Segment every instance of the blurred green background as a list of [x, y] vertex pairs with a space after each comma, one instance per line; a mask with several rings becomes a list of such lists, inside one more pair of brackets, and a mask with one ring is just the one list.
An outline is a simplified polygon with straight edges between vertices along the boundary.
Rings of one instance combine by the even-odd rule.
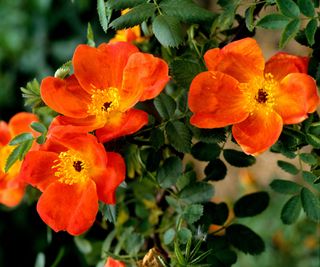
[[[71, 58], [75, 47], [81, 43], [86, 43], [87, 25], [89, 21], [92, 25], [97, 45], [108, 39], [100, 27], [96, 10], [96, 1], [90, 0], [0, 0], [0, 119], [8, 121], [11, 116], [24, 109], [20, 88], [35, 77], [39, 80], [48, 75], [53, 75], [56, 69]], [[41, 266], [41, 253], [45, 254], [46, 266], [91, 266], [77, 249], [71, 236], [64, 233], [53, 234], [41, 220], [37, 214], [35, 204], [32, 200], [33, 191], [29, 188], [29, 198], [24, 200], [20, 206], [10, 210], [0, 205], [0, 267]], [[301, 218], [300, 222], [294, 226], [283, 226], [280, 220], [280, 210], [286, 199], [272, 194], [273, 202], [266, 212], [256, 218], [243, 222], [247, 224], [264, 237], [268, 248], [262, 255], [255, 257], [239, 254], [239, 261], [233, 266], [238, 267], [320, 267], [319, 239], [317, 225]], [[90, 231], [90, 236], [94, 239], [103, 240], [106, 235], [93, 227]], [[39, 265], [35, 265], [37, 257]]]

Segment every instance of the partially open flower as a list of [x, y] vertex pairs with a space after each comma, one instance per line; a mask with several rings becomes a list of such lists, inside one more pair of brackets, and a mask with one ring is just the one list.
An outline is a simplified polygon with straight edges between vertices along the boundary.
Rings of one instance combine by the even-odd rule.
[[120, 42], [112, 44], [103, 44], [96, 48], [85, 45], [79, 45], [74, 53], [73, 60], [74, 74], [64, 79], [48, 77], [41, 82], [41, 96], [47, 105], [65, 116], [58, 116], [53, 124], [57, 126], [62, 125], [73, 130], [86, 132], [98, 129], [96, 133], [100, 141], [105, 142], [117, 137], [136, 132], [148, 122], [147, 113], [133, 108], [138, 102], [156, 97], [163, 89], [169, 79], [167, 65], [164, 61], [149, 54], [139, 52], [135, 46], [124, 42]]
[[[5, 166], [8, 158], [12, 151], [14, 150], [15, 146], [8, 146], [9, 141], [17, 135], [26, 132], [32, 132], [36, 137], [36, 131], [35, 133], [29, 125], [33, 122], [38, 121], [37, 117], [33, 114], [25, 112], [20, 112], [13, 116], [10, 120], [8, 124], [4, 121], [0, 121], [0, 203], [5, 205], [9, 207], [13, 207], [19, 204], [24, 195], [25, 188], [26, 184], [22, 181], [19, 178], [20, 169], [21, 165], [21, 161], [17, 161], [11, 167], [8, 172], [5, 172]], [[38, 144], [34, 144], [32, 149], [36, 149]]]
[[249, 154], [257, 154], [263, 152], [276, 142], [282, 130], [283, 124], [292, 124], [301, 122], [307, 117], [307, 113], [311, 113], [315, 111], [319, 103], [319, 99], [316, 84], [313, 78], [306, 74], [308, 61], [306, 58], [280, 53], [274, 56], [265, 64], [261, 51], [255, 40], [250, 38], [246, 38], [231, 43], [221, 49], [217, 48], [207, 51], [204, 57], [209, 71], [203, 72], [197, 75], [192, 82], [189, 94], [189, 106], [193, 114], [190, 121], [192, 125], [202, 128], [218, 128], [233, 124], [232, 132], [235, 139], [245, 152]]
[[21, 175], [25, 181], [38, 188], [42, 192], [37, 205], [37, 210], [43, 221], [56, 231], [64, 230], [73, 235], [79, 235], [88, 229], [94, 223], [98, 208], [98, 200], [108, 204], [115, 204], [115, 191], [118, 186], [125, 178], [125, 162], [119, 154], [111, 152], [106, 152], [102, 144], [98, 143], [95, 137], [89, 134], [65, 133], [57, 138], [51, 135], [43, 146], [37, 151], [32, 151], [27, 154], [21, 168]]

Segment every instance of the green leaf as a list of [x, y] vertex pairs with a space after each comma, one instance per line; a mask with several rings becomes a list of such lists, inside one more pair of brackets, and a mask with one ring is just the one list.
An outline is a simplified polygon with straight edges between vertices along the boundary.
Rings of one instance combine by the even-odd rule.
[[227, 173], [227, 168], [225, 164], [222, 160], [218, 159], [215, 160], [211, 161], [210, 161], [208, 165], [206, 166], [204, 171], [206, 176], [205, 180], [207, 180], [218, 181], [224, 179]]
[[257, 255], [261, 253], [265, 250], [265, 245], [261, 237], [249, 228], [243, 225], [239, 224], [233, 224], [226, 228], [226, 236], [229, 242], [235, 247], [243, 252], [247, 254], [248, 253], [252, 255]]
[[179, 178], [176, 184], [177, 187], [180, 192], [183, 188], [184, 188], [191, 183], [195, 182], [197, 178], [196, 175], [195, 171], [192, 170], [185, 173], [181, 176]]
[[298, 18], [300, 14], [300, 10], [298, 5], [292, 0], [276, 0], [277, 5], [281, 13], [286, 16], [294, 18]]
[[146, 3], [146, 0], [108, 0], [107, 2], [107, 6], [113, 9], [118, 10], [129, 8], [131, 8], [140, 4]]
[[28, 140], [21, 144], [20, 145], [20, 149], [19, 160], [22, 161], [32, 146], [34, 140], [32, 139], [33, 140]]
[[253, 31], [255, 26], [254, 23], [254, 11], [256, 7], [256, 5], [254, 5], [250, 6], [250, 7], [246, 9], [245, 14], [245, 22], [246, 26], [249, 31]]
[[24, 133], [20, 134], [13, 138], [9, 143], [9, 145], [17, 145], [23, 143], [27, 141], [32, 140], [34, 139], [33, 135], [30, 133]]
[[160, 7], [163, 13], [167, 14], [166, 15], [174, 17], [181, 21], [189, 23], [203, 23], [207, 22], [208, 23], [214, 19], [215, 15], [211, 12], [205, 9], [200, 7], [191, 0], [164, 0], [160, 2]]
[[298, 33], [300, 26], [301, 22], [300, 19], [292, 19], [287, 25], [282, 33], [279, 45], [280, 49], [281, 48], [285, 47], [288, 42]]
[[87, 44], [92, 47], [95, 47], [94, 35], [91, 24], [89, 23], [91, 22], [88, 22], [87, 31]]
[[181, 25], [178, 19], [175, 17], [170, 16], [166, 15], [158, 15], [154, 20], [152, 24], [152, 28], [155, 36], [161, 44], [165, 47], [177, 47], [184, 41], [182, 29]]
[[180, 199], [188, 203], [200, 203], [208, 201], [211, 199], [214, 193], [214, 190], [212, 185], [208, 183], [202, 182], [197, 182], [192, 184], [191, 184], [186, 187], [181, 191], [180, 195]]
[[189, 153], [191, 150], [191, 139], [192, 137], [189, 130], [185, 124], [179, 121], [175, 121], [173, 122], [168, 122], [166, 126], [166, 131], [168, 139], [170, 143], [176, 150], [180, 152]]
[[320, 185], [318, 185], [316, 184], [320, 182], [320, 181], [318, 176], [310, 172], [306, 171], [302, 171], [302, 176], [304, 180], [315, 188], [320, 191]]
[[36, 131], [40, 133], [46, 133], [47, 131], [47, 129], [45, 125], [39, 122], [32, 122], [30, 125], [31, 128]]
[[116, 30], [117, 30], [125, 28], [129, 28], [142, 23], [144, 21], [153, 16], [156, 9], [156, 8], [155, 4], [151, 3], [144, 3], [133, 8], [127, 13], [121, 16], [110, 23], [110, 26]]
[[304, 187], [301, 191], [301, 196], [300, 194], [302, 206], [305, 212], [310, 219], [318, 223], [320, 222], [320, 202], [319, 197], [315, 196], [309, 189], [305, 188]]
[[215, 144], [207, 144], [203, 142], [198, 142], [193, 146], [191, 150], [191, 155], [192, 153], [193, 157], [201, 161], [210, 161], [215, 159], [219, 156], [221, 149], [219, 145]]
[[203, 214], [203, 206], [200, 204], [191, 204], [193, 205], [188, 205], [184, 210], [182, 215], [185, 220], [190, 224], [192, 224], [200, 219], [200, 218]]
[[297, 194], [301, 189], [301, 185], [298, 184], [292, 181], [286, 180], [276, 179], [271, 182], [270, 187], [275, 191], [279, 193], [286, 194]]
[[159, 169], [157, 175], [157, 180], [159, 184], [162, 188], [168, 188], [175, 184], [180, 176], [182, 175], [182, 164], [181, 160], [177, 157], [173, 156], [174, 157], [167, 158]]
[[116, 205], [111, 205], [105, 204], [103, 208], [103, 215], [106, 220], [114, 224], [116, 223], [117, 216], [117, 212]]
[[36, 257], [35, 263], [34, 267], [45, 267], [45, 254], [41, 252], [39, 252]]
[[91, 243], [86, 239], [82, 238], [78, 236], [75, 236], [74, 239], [76, 245], [79, 250], [82, 254], [89, 254], [92, 250], [93, 249]]
[[225, 149], [224, 151], [223, 149], [223, 154], [226, 161], [233, 166], [238, 167], [247, 167], [252, 165], [256, 162], [256, 158], [250, 155], [245, 154], [244, 152], [238, 151], [231, 149]]
[[[110, 8], [106, 7], [105, 2], [104, 0], [98, 0], [97, 3], [97, 9], [98, 13], [99, 21], [104, 32], [106, 33], [108, 29], [111, 16], [112, 12], [112, 11]], [[89, 34], [89, 26], [88, 28], [88, 32]], [[88, 36], [88, 34], [86, 35]]]
[[308, 134], [310, 133], [306, 134], [306, 141], [315, 148], [320, 148], [320, 138], [312, 134]]
[[317, 19], [311, 19], [308, 23], [305, 29], [305, 34], [309, 44], [311, 47], [315, 42], [315, 35], [317, 28], [318, 23]]
[[180, 242], [180, 243], [185, 244], [192, 238], [192, 232], [187, 228], [183, 227], [178, 231], [177, 235]]
[[201, 218], [201, 224], [208, 226], [212, 225], [210, 224], [222, 225], [226, 222], [229, 215], [229, 211], [228, 206], [227, 204], [223, 202], [218, 204], [213, 202], [209, 202], [204, 204], [204, 212], [202, 212], [206, 215]]
[[158, 129], [156, 128], [151, 131], [150, 140], [150, 144], [156, 149], [154, 150], [159, 150], [162, 145], [164, 145], [164, 140], [165, 142], [164, 136], [164, 132], [160, 129]]
[[169, 229], [165, 232], [163, 238], [165, 246], [166, 245], [168, 245], [173, 242], [174, 238], [176, 234], [175, 230], [172, 228]]
[[154, 99], [154, 104], [156, 109], [162, 118], [168, 120], [172, 117], [175, 112], [176, 108], [176, 103], [174, 99], [168, 95], [164, 93], [161, 93], [158, 97]]
[[314, 155], [307, 153], [302, 153], [299, 155], [301, 160], [306, 163], [310, 165], [315, 165], [317, 163], [317, 159]]
[[277, 164], [280, 168], [286, 172], [291, 174], [293, 175], [297, 175], [299, 173], [299, 169], [294, 165], [288, 162], [280, 160], [279, 161], [278, 159]]
[[25, 106], [29, 106], [32, 108], [36, 108], [44, 105], [40, 95], [40, 86], [39, 82], [35, 79], [31, 80], [33, 81], [28, 82], [25, 88], [23, 87], [20, 88], [20, 89], [22, 93], [22, 97], [23, 97], [25, 102]]
[[177, 83], [179, 85], [188, 89], [193, 79], [196, 75], [202, 71], [200, 63], [190, 59], [174, 59], [170, 64], [170, 68], [171, 74], [173, 78]]
[[195, 127], [192, 126], [190, 127], [193, 133], [195, 138], [200, 141], [207, 143], [217, 143], [224, 142], [226, 139], [226, 132], [224, 128], [212, 129], [202, 129]]
[[265, 210], [268, 206], [270, 198], [267, 192], [254, 192], [256, 193], [249, 194], [242, 197], [234, 203], [234, 210], [235, 216], [240, 217], [250, 217], [259, 214]]
[[296, 196], [293, 196], [286, 202], [281, 211], [281, 219], [284, 224], [292, 224], [297, 221], [301, 211], [301, 205], [300, 196], [298, 195], [294, 195]]
[[309, 126], [308, 131], [309, 133], [315, 135], [315, 136], [319, 136], [320, 134], [320, 122], [315, 122], [313, 123]]
[[302, 14], [303, 14], [308, 17], [314, 17], [315, 13], [315, 8], [313, 2], [310, 0], [298, 0], [297, 3]]
[[273, 13], [274, 14], [269, 14], [265, 16], [258, 21], [256, 25], [257, 26], [268, 29], [283, 29], [287, 25], [290, 20], [289, 18], [281, 14]]
[[22, 146], [17, 146], [10, 154], [7, 159], [6, 161], [5, 168], [5, 172], [9, 172], [8, 171], [19, 158], [22, 150]]

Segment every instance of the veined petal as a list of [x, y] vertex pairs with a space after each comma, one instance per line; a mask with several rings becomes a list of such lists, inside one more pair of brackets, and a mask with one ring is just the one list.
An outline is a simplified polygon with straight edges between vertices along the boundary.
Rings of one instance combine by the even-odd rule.
[[100, 200], [107, 204], [116, 204], [115, 193], [117, 188], [125, 178], [126, 170], [125, 163], [123, 159], [120, 154], [112, 152], [107, 153], [108, 160], [107, 164], [107, 168], [105, 172], [98, 176], [93, 177], [97, 187], [98, 196], [99, 200]]
[[0, 146], [4, 146], [4, 145], [8, 144], [11, 138], [8, 125], [5, 121], [0, 121]]
[[134, 106], [138, 101], [142, 101], [156, 97], [164, 88], [164, 87], [169, 80], [168, 70], [168, 66], [165, 61], [150, 54], [142, 53], [138, 52], [131, 55], [128, 60], [126, 67], [124, 68], [123, 77], [122, 88], [120, 92], [121, 101], [120, 105], [120, 109], [124, 111]]
[[288, 54], [283, 52], [279, 52], [270, 58], [266, 63], [265, 69], [265, 73], [271, 73], [276, 80], [280, 81], [287, 75], [291, 73], [307, 73], [308, 71], [308, 61], [309, 61], [307, 57], [302, 57]]
[[64, 184], [57, 181], [48, 186], [39, 199], [37, 206], [37, 211], [44, 222], [57, 232], [62, 230], [67, 232], [72, 235], [80, 235], [91, 227], [95, 220], [96, 215], [98, 211], [98, 200], [95, 183], [90, 179], [85, 183], [79, 183], [71, 185]]
[[220, 71], [229, 75], [233, 77], [240, 82], [243, 83], [247, 82], [251, 79], [256, 76], [263, 76], [264, 65], [265, 63], [262, 52], [260, 48], [255, 40], [251, 38], [245, 38], [240, 40], [232, 42], [227, 45], [221, 49], [217, 48], [212, 49], [207, 51], [204, 56], [205, 61], [209, 71]]
[[33, 122], [37, 122], [38, 120], [37, 116], [31, 113], [25, 112], [20, 112], [16, 114], [9, 120], [8, 126], [10, 131], [11, 136], [13, 137], [19, 134], [26, 132], [31, 132], [36, 133], [30, 126], [31, 123]]
[[283, 124], [280, 115], [273, 111], [262, 107], [258, 109], [244, 121], [237, 124], [233, 125], [232, 132], [235, 139], [245, 153], [255, 155], [260, 153], [266, 150], [270, 147], [276, 142], [279, 137], [281, 133]]
[[220, 72], [208, 71], [210, 72], [203, 72], [197, 75], [192, 82], [190, 88], [188, 99], [189, 108], [194, 114], [191, 118], [190, 123], [201, 128], [215, 128], [222, 127], [242, 121], [247, 118], [249, 114], [247, 110], [248, 100], [242, 91], [238, 86], [239, 84], [237, 80], [230, 76]]
[[101, 44], [98, 48], [94, 48], [87, 45], [79, 45], [76, 49], [73, 58], [74, 73], [82, 87], [89, 93], [94, 89], [105, 89], [112, 87], [121, 88], [123, 72], [129, 57], [134, 53], [139, 51], [135, 46], [125, 42], [118, 42], [111, 44]]
[[58, 160], [58, 154], [53, 152], [45, 151], [31, 151], [27, 153], [27, 154], [23, 162], [20, 170], [19, 179], [24, 181], [28, 183], [42, 191], [46, 189], [48, 185], [57, 180], [57, 178], [55, 175], [55, 171], [52, 167], [55, 165], [55, 161]]
[[141, 110], [134, 109], [130, 109], [126, 112], [121, 114], [121, 116], [117, 120], [113, 120], [112, 123], [108, 123], [102, 128], [96, 130], [96, 136], [100, 142], [106, 142], [119, 137], [135, 133], [148, 123], [148, 114]]
[[74, 75], [72, 75], [67, 78], [63, 79], [52, 77], [48, 77], [43, 80], [41, 84], [41, 96], [44, 102], [50, 107], [54, 110], [64, 115], [75, 118], [85, 118], [88, 116], [87, 111], [87, 106], [91, 99], [90, 95], [82, 89]]
[[291, 73], [284, 78], [280, 83], [277, 92], [275, 92], [275, 104], [274, 108], [278, 114], [282, 117], [284, 124], [289, 124], [298, 123], [302, 121], [307, 117], [307, 112], [314, 112], [319, 103], [319, 98], [316, 85], [314, 79], [306, 74], [298, 73]]

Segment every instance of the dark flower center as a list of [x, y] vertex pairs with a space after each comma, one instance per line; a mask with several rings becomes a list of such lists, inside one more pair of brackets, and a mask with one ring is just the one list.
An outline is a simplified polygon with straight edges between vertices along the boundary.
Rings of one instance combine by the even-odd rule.
[[107, 111], [110, 106], [111, 106], [112, 102], [106, 102], [103, 104], [103, 108]]
[[82, 170], [82, 162], [80, 161], [74, 161], [73, 166], [76, 171], [79, 172]]
[[268, 93], [263, 90], [264, 89], [260, 89], [259, 88], [258, 93], [255, 99], [256, 99], [256, 101], [260, 103], [264, 103], [267, 102], [268, 98]]

